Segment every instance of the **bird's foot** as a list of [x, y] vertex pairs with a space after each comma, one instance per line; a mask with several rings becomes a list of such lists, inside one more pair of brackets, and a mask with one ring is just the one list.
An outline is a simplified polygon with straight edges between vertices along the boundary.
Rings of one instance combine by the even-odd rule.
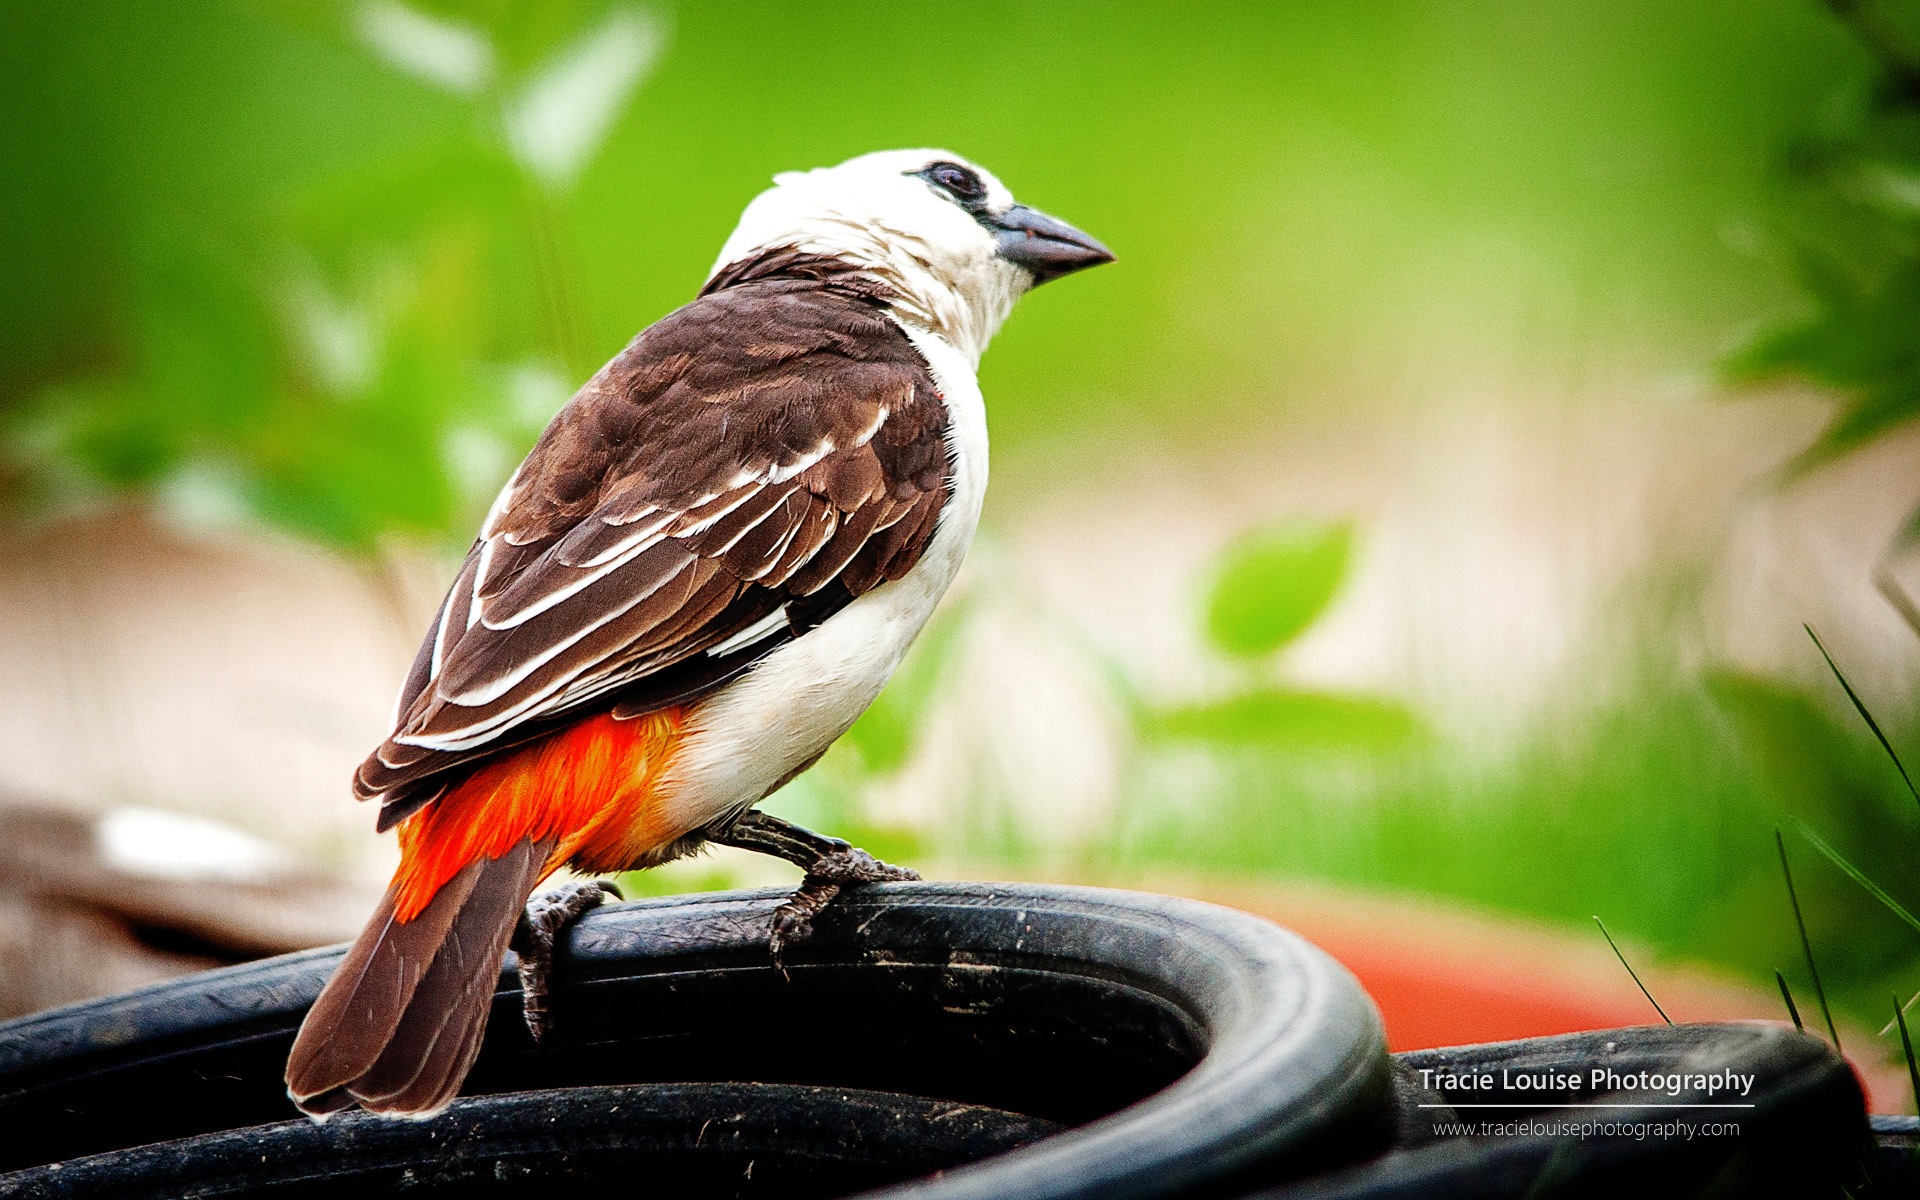
[[781, 819], [750, 809], [726, 825], [709, 829], [706, 835], [711, 841], [781, 857], [801, 867], [807, 873], [801, 887], [773, 914], [770, 945], [777, 965], [785, 947], [810, 937], [812, 921], [845, 887], [876, 882], [920, 879], [916, 871], [887, 864], [841, 839], [821, 835]]
[[549, 1003], [555, 948], [561, 936], [582, 917], [610, 897], [620, 899], [623, 895], [613, 883], [601, 879], [571, 883], [530, 899], [516, 927], [512, 945], [517, 955], [525, 1024], [536, 1045], [542, 1042], [552, 1026]]
[[800, 888], [773, 913], [770, 946], [777, 959], [787, 945], [806, 940], [812, 933], [811, 922], [846, 886], [880, 882], [919, 880], [918, 872], [880, 861], [863, 850], [842, 842], [842, 848], [825, 854], [809, 866]]

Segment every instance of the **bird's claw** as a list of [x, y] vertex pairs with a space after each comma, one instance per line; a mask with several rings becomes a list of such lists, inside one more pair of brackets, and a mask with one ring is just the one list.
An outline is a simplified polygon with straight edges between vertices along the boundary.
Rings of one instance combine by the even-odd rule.
[[812, 933], [812, 921], [845, 887], [869, 883], [919, 880], [918, 872], [880, 861], [864, 850], [842, 843], [842, 847], [820, 857], [808, 870], [799, 889], [773, 913], [771, 924], [770, 949], [778, 965], [787, 946], [806, 940]]
[[800, 866], [806, 875], [799, 889], [771, 915], [770, 946], [775, 966], [785, 973], [782, 954], [786, 946], [810, 937], [812, 921], [846, 886], [921, 878], [916, 872], [882, 862], [843, 839], [824, 836], [775, 816], [749, 809], [703, 831], [703, 837], [716, 843], [776, 856]]
[[516, 928], [512, 944], [517, 954], [525, 1024], [534, 1042], [540, 1044], [550, 1030], [552, 1022], [549, 1003], [555, 948], [561, 936], [584, 915], [610, 898], [624, 898], [617, 886], [606, 880], [590, 880], [568, 884], [530, 899]]

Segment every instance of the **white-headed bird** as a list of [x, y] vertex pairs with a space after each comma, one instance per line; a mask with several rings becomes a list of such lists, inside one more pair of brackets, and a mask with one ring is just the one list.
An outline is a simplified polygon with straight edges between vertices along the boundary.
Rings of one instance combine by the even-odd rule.
[[356, 772], [355, 794], [380, 801], [379, 828], [397, 827], [403, 859], [378, 909], [308, 1014], [287, 1064], [289, 1095], [316, 1117], [350, 1107], [417, 1117], [448, 1105], [477, 1055], [504, 951], [518, 949], [528, 1025], [541, 1036], [554, 937], [604, 894], [593, 884], [528, 902], [537, 885], [563, 865], [591, 875], [654, 866], [716, 841], [784, 856], [808, 871], [800, 891], [774, 916], [773, 944], [805, 935], [808, 920], [844, 885], [913, 876], [847, 845], [754, 811], [752, 807], [818, 759], [874, 699], [950, 585], [973, 538], [988, 477], [988, 438], [977, 361], [1017, 299], [1037, 284], [1113, 258], [1099, 242], [1022, 204], [991, 174], [946, 151], [872, 153], [831, 168], [783, 175], [749, 204], [698, 298], [644, 330], [561, 410], [499, 494], [402, 687], [391, 734]]

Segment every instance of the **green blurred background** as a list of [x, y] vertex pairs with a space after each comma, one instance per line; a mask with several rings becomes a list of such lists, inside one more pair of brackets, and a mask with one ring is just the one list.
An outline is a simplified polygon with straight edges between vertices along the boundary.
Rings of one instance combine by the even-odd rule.
[[[989, 165], [1024, 199], [1096, 233], [1121, 261], [1029, 297], [984, 360], [996, 458], [983, 543], [965, 587], [872, 716], [775, 807], [856, 832], [891, 853], [1110, 881], [1171, 868], [1442, 896], [1571, 925], [1593, 915], [1658, 952], [1806, 985], [1772, 842], [1784, 825], [1833, 994], [1877, 1026], [1889, 992], [1920, 989], [1920, 936], [1796, 836], [1802, 818], [1910, 908], [1920, 905], [1920, 807], [1798, 627], [1815, 622], [1898, 747], [1913, 745], [1915, 635], [1882, 597], [1915, 578], [1900, 534], [1915, 498], [1920, 160], [1905, 10], [1872, 9], [1851, 28], [1813, 0], [1188, 5], [416, 3], [265, 0], [249, 4], [8, 4], [0, 52], [0, 456], [10, 580], [58, 570], [88, 594], [139, 596], [110, 549], [251, 546], [333, 562], [393, 609], [392, 674], [496, 488], [570, 390], [636, 331], [695, 293], [740, 208], [775, 173], [891, 146], [944, 145]], [[101, 777], [72, 764], [111, 754], [129, 668], [75, 619], [47, 634], [25, 583], [4, 591], [14, 638], [40, 638], [40, 658], [0, 656], [23, 717], [7, 726], [19, 786], [220, 812], [270, 835], [286, 831], [240, 784], [202, 788], [128, 763]], [[343, 786], [387, 695], [317, 672], [308, 693], [340, 692], [347, 731], [314, 758], [301, 800], [358, 823]], [[210, 581], [206, 620], [248, 621], [297, 648], [307, 629], [267, 600], [229, 611]], [[1032, 705], [1028, 757], [982, 713], [1009, 691]], [[58, 546], [107, 546], [80, 570]]]

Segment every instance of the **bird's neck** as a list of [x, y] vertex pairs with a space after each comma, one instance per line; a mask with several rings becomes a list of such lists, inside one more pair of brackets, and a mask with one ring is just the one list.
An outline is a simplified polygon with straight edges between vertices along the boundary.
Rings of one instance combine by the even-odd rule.
[[925, 246], [910, 239], [880, 238], [858, 225], [808, 235], [790, 244], [767, 247], [719, 268], [703, 289], [702, 295], [749, 281], [781, 278], [802, 279], [852, 293], [888, 309], [903, 325], [939, 336], [976, 368], [987, 346], [1030, 281], [1019, 268], [996, 258], [975, 262], [942, 261]]
[[952, 285], [923, 263], [904, 256], [898, 261], [868, 267], [892, 288], [891, 310], [902, 323], [937, 335], [958, 352], [975, 371], [987, 346], [1008, 315], [1026, 282], [1010, 264], [987, 263], [972, 268], [960, 286]]

